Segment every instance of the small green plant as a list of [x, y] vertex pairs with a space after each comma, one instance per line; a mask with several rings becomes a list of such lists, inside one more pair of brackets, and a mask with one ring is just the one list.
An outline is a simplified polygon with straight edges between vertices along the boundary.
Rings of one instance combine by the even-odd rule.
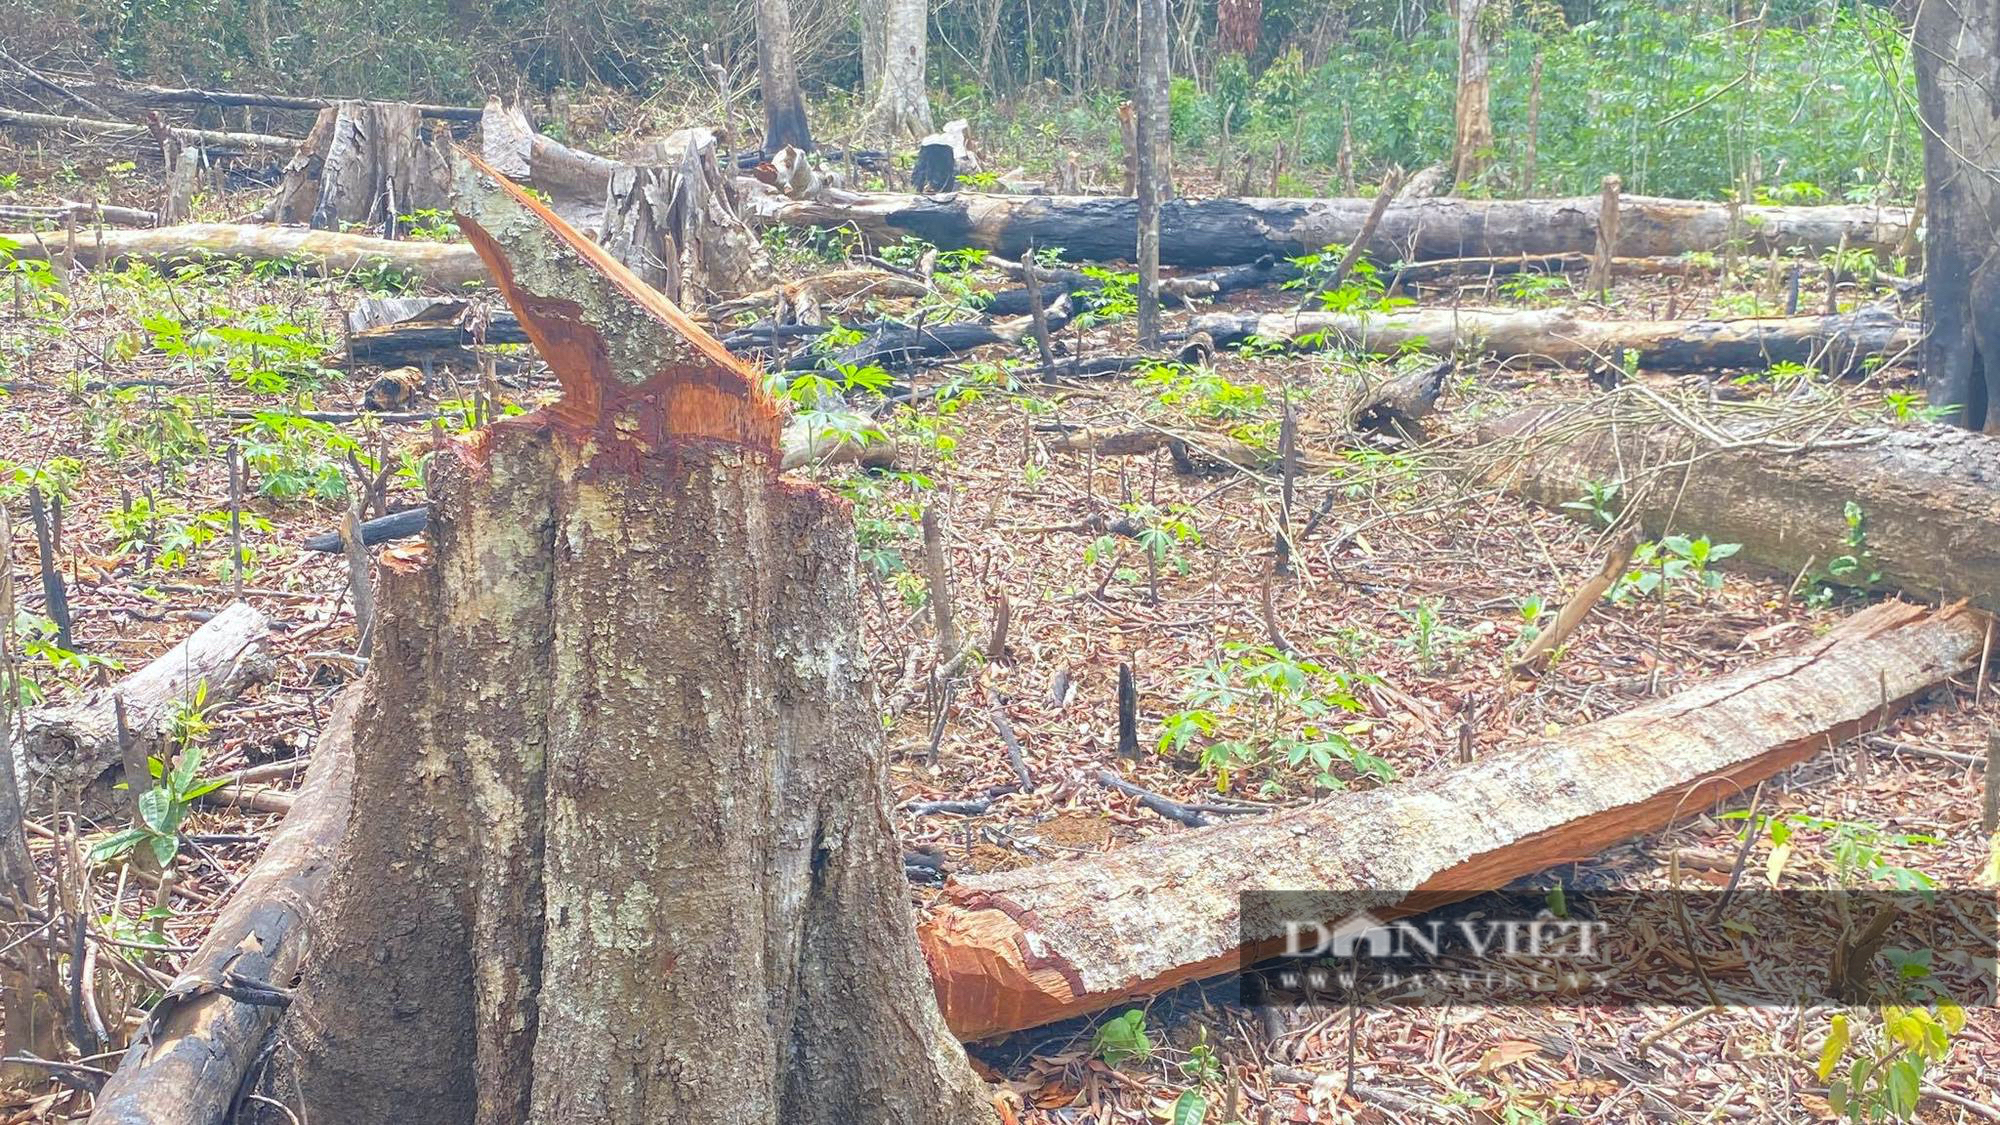
[[1445, 624], [1438, 615], [1436, 606], [1431, 600], [1420, 600], [1415, 607], [1397, 612], [1410, 626], [1410, 632], [1402, 641], [1403, 646], [1412, 654], [1420, 670], [1429, 673], [1446, 662], [1471, 639], [1471, 633]]
[[1338, 244], [1330, 244], [1321, 251], [1290, 259], [1291, 263], [1302, 271], [1302, 276], [1285, 283], [1284, 288], [1301, 290], [1316, 298], [1326, 311], [1352, 313], [1376, 311], [1389, 311], [1415, 304], [1410, 298], [1387, 296], [1387, 285], [1381, 278], [1379, 269], [1365, 257], [1358, 258], [1335, 286], [1335, 276], [1348, 248]]
[[1615, 583], [1609, 595], [1614, 602], [1623, 602], [1636, 597], [1644, 597], [1683, 581], [1693, 583], [1698, 591], [1705, 592], [1722, 588], [1722, 576], [1710, 568], [1713, 564], [1733, 556], [1740, 551], [1740, 544], [1714, 544], [1706, 537], [1692, 538], [1676, 535], [1656, 541], [1642, 542], [1635, 551], [1631, 569]]
[[1152, 393], [1161, 406], [1203, 418], [1239, 420], [1256, 417], [1266, 409], [1269, 400], [1263, 386], [1251, 382], [1237, 383], [1207, 366], [1190, 366], [1178, 363], [1154, 363], [1141, 368], [1134, 382]]
[[1832, 556], [1823, 568], [1816, 570], [1807, 585], [1804, 595], [1809, 605], [1819, 607], [1830, 603], [1835, 598], [1836, 588], [1864, 590], [1881, 582], [1881, 572], [1868, 543], [1865, 512], [1857, 502], [1850, 500], [1843, 505], [1844, 531], [1839, 553]]
[[1577, 500], [1562, 503], [1561, 508], [1587, 514], [1592, 521], [1608, 527], [1615, 522], [1618, 514], [1615, 504], [1622, 487], [1621, 482], [1606, 482], [1587, 479], [1584, 483], [1585, 494]]
[[455, 241], [460, 234], [452, 213], [447, 210], [426, 208], [398, 216], [398, 221], [407, 237], [412, 240], [446, 242]]
[[1143, 1065], [1151, 1059], [1152, 1045], [1146, 1029], [1146, 1019], [1143, 1010], [1134, 1008], [1126, 1011], [1105, 1021], [1098, 1029], [1093, 1039], [1093, 1052], [1109, 1066], [1118, 1067], [1129, 1061]]
[[1538, 593], [1529, 595], [1519, 601], [1517, 607], [1523, 626], [1518, 643], [1524, 647], [1534, 642], [1542, 631], [1541, 623], [1546, 614], [1545, 599]]
[[[1360, 748], [1353, 739], [1368, 731], [1369, 723], [1344, 721], [1364, 708], [1352, 691], [1355, 678], [1274, 645], [1224, 644], [1223, 654], [1190, 671], [1182, 697], [1183, 709], [1165, 717], [1158, 746], [1162, 753], [1198, 748], [1200, 766], [1215, 775], [1217, 791], [1226, 792], [1237, 775], [1249, 770], [1310, 769], [1312, 784], [1329, 789], [1346, 788], [1348, 780], [1335, 770], [1338, 764], [1357, 775], [1387, 782], [1394, 772], [1384, 760]], [[1273, 793], [1280, 788], [1273, 779], [1265, 785]]]
[[1087, 329], [1111, 321], [1136, 316], [1138, 309], [1137, 290], [1138, 276], [1136, 272], [1115, 271], [1096, 266], [1084, 266], [1080, 272], [1098, 282], [1095, 288], [1079, 289], [1073, 296], [1082, 309], [1075, 319], [1077, 327]]
[[179, 749], [171, 770], [159, 756], [149, 758], [149, 768], [155, 783], [139, 798], [139, 823], [98, 842], [90, 852], [91, 861], [101, 863], [121, 856], [144, 844], [157, 864], [163, 868], [173, 862], [180, 845], [180, 828], [190, 807], [199, 798], [228, 784], [228, 778], [202, 780], [199, 775], [204, 753], [199, 743], [212, 729], [206, 713], [207, 684], [205, 680], [196, 685], [192, 699], [179, 701], [171, 717], [170, 738]]
[[1572, 287], [1568, 275], [1558, 274], [1518, 273], [1501, 282], [1498, 288], [1502, 295], [1527, 304], [1539, 306], [1551, 304], [1569, 292]]
[[1828, 1102], [1833, 1111], [1856, 1124], [1885, 1120], [1906, 1121], [1915, 1118], [1925, 1076], [1931, 1066], [1941, 1062], [1950, 1054], [1953, 1038], [1964, 1029], [1966, 1018], [1962, 1007], [1943, 1001], [1927, 1006], [1888, 1006], [1883, 1008], [1880, 1041], [1867, 1048], [1854, 1036], [1853, 1021], [1847, 1013], [1836, 1013], [1830, 1018], [1828, 1035], [1821, 1045], [1816, 1072], [1828, 1085]]

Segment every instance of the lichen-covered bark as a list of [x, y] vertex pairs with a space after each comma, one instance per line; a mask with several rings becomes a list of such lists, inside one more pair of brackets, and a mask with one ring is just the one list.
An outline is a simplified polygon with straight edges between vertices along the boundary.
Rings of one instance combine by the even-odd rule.
[[1490, 75], [1492, 50], [1504, 25], [1506, 0], [1453, 0], [1452, 7], [1457, 29], [1458, 75], [1455, 109], [1454, 179], [1462, 190], [1481, 176], [1493, 156], [1494, 140], [1490, 106]]
[[[1585, 423], [1575, 409], [1532, 410], [1488, 423], [1481, 436], [1510, 455], [1492, 469], [1494, 479], [1527, 498], [1555, 507], [1580, 498], [1588, 481], [1620, 484], [1619, 502], [1653, 534], [1677, 533], [1742, 544], [1741, 557], [1790, 579], [1811, 567], [1823, 568], [1840, 556], [1856, 557], [1855, 582], [1879, 572], [1879, 585], [1923, 599], [1966, 599], [2000, 612], [2000, 439], [1934, 424], [1836, 429], [1815, 435], [1817, 447], [1796, 451], [1753, 447], [1718, 451], [1715, 441], [1652, 417], [1614, 421], [1609, 403]], [[1846, 511], [1850, 502], [1859, 508], [1861, 546], [1854, 545]], [[1757, 421], [1715, 427], [1724, 436], [1747, 436]]]
[[982, 1037], [1098, 1009], [1237, 966], [1244, 935], [1238, 902], [1250, 890], [1307, 890], [1324, 893], [1328, 922], [1365, 909], [1387, 918], [1412, 896], [1433, 904], [1502, 887], [1511, 879], [1605, 847], [1745, 788], [1870, 726], [1883, 710], [1976, 663], [1984, 636], [1984, 615], [1890, 603], [1865, 611], [1797, 652], [1723, 677], [1630, 712], [1503, 749], [1464, 766], [1262, 818], [1163, 837], [1104, 855], [961, 879], [948, 888], [949, 902], [923, 921], [919, 932], [947, 1018], [961, 1037]]
[[[1071, 259], [1095, 261], [1129, 260], [1137, 243], [1138, 204], [1133, 198], [994, 195], [959, 192], [945, 197], [845, 192], [807, 201], [769, 197], [761, 201], [765, 219], [791, 225], [836, 227], [850, 224], [872, 238], [887, 242], [911, 234], [945, 248], [980, 247], [1016, 257], [1028, 247], [1061, 247]], [[1732, 228], [1729, 207], [1719, 204], [1626, 195], [1621, 199], [1618, 252], [1635, 258], [1717, 250], [1733, 238], [1744, 238], [1760, 251], [1801, 246], [1815, 253], [1841, 246], [1873, 249], [1886, 258], [1905, 236], [1910, 209], [1872, 206], [1744, 207], [1740, 228]], [[1595, 253], [1600, 198], [1590, 197], [1537, 200], [1438, 198], [1398, 200], [1387, 209], [1366, 251], [1379, 261]], [[1162, 212], [1161, 261], [1165, 265], [1197, 267], [1244, 264], [1268, 255], [1294, 256], [1357, 239], [1374, 202], [1369, 199], [1180, 199], [1168, 200]]]

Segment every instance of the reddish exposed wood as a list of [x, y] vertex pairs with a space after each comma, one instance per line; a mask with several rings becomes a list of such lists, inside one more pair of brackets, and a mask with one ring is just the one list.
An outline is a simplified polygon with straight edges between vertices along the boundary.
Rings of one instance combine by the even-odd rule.
[[[574, 230], [549, 208], [475, 156], [466, 154], [470, 167], [500, 186], [502, 196], [539, 221], [565, 248], [592, 268], [576, 273], [577, 300], [538, 296], [516, 278], [514, 265], [484, 224], [495, 220], [495, 215], [458, 213], [458, 225], [488, 267], [531, 341], [558, 376], [564, 395], [551, 410], [556, 420], [580, 433], [594, 433], [604, 448], [627, 448], [643, 454], [661, 452], [671, 441], [717, 441], [759, 453], [773, 468], [779, 463], [780, 415], [756, 374], [657, 290], [647, 286], [597, 244]], [[660, 350], [652, 371], [620, 370], [614, 347], [591, 321], [584, 304], [623, 301], [693, 347], [699, 358], [688, 356], [680, 349]]]
[[1739, 671], [1622, 715], [1518, 744], [1464, 766], [1268, 817], [1176, 834], [1086, 859], [976, 876], [952, 885], [918, 931], [948, 1023], [962, 1038], [976, 1039], [1073, 1016], [1237, 967], [1242, 956], [1238, 896], [1249, 890], [1310, 889], [1386, 918], [1500, 887], [1512, 878], [1585, 856], [1727, 797], [1876, 723], [1889, 710], [1977, 661], [1987, 620], [1974, 610], [1887, 603], [1865, 611], [1793, 654]]

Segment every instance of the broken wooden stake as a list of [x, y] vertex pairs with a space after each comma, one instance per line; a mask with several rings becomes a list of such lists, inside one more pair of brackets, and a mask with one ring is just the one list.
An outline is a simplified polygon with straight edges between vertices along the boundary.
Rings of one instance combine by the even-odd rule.
[[918, 929], [946, 1018], [960, 1037], [973, 1040], [1093, 1011], [1197, 978], [1232, 971], [1245, 961], [1239, 896], [1255, 890], [1307, 888], [1344, 907], [1329, 919], [1364, 910], [1386, 919], [1415, 895], [1429, 904], [1497, 889], [1515, 877], [1587, 855], [1744, 791], [1748, 785], [1872, 727], [1889, 711], [1977, 661], [1985, 617], [1961, 606], [1938, 611], [1894, 602], [1871, 607], [1794, 653], [1739, 670], [1633, 711], [1493, 752], [1463, 766], [1265, 817], [1145, 841], [1089, 858], [966, 877], [946, 888], [944, 900]]

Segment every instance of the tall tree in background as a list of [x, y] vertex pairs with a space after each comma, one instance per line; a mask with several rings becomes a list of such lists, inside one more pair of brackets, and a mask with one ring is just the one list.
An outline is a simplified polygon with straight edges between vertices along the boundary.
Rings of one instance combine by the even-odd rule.
[[788, 0], [755, 0], [758, 47], [759, 84], [766, 124], [763, 148], [768, 153], [789, 145], [809, 152], [813, 147], [798, 76], [792, 41], [791, 18]]
[[1138, 0], [1137, 27], [1138, 49], [1138, 83], [1133, 100], [1136, 113], [1136, 189], [1138, 212], [1137, 259], [1140, 275], [1137, 324], [1140, 347], [1150, 349], [1158, 347], [1160, 329], [1159, 292], [1160, 218], [1164, 203], [1172, 195], [1169, 140], [1170, 120], [1169, 20], [1167, 0]]
[[[864, 84], [871, 99], [870, 124], [883, 132], [920, 137], [932, 131], [932, 119], [925, 87], [928, 30], [928, 0], [861, 0], [863, 36], [880, 36], [870, 51], [864, 37]], [[870, 77], [867, 64], [871, 55], [877, 60], [876, 73]]]
[[1952, 420], [1965, 427], [2000, 435], [2000, 8], [1988, 0], [1919, 0], [1913, 39], [1920, 111], [1924, 127], [1927, 230], [1924, 255], [1928, 314], [1925, 362], [1932, 404], [1956, 407]]
[[1456, 21], [1458, 49], [1458, 83], [1455, 114], [1456, 124], [1453, 164], [1454, 180], [1463, 189], [1485, 170], [1495, 144], [1490, 109], [1490, 72], [1491, 54], [1505, 20], [1507, 0], [1452, 0], [1452, 10]]

